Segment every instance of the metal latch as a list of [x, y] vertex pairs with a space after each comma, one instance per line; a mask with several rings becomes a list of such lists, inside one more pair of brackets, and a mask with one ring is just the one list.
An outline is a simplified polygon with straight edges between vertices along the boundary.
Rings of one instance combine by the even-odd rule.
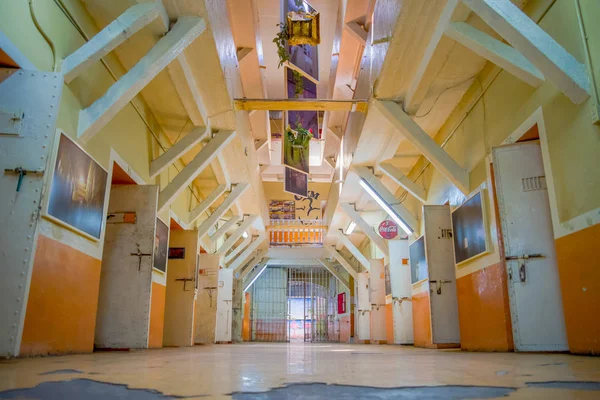
[[450, 283], [453, 281], [449, 280], [429, 280], [429, 283], [435, 283], [437, 287], [436, 293], [439, 295], [442, 293], [442, 285], [446, 283]]
[[0, 109], [0, 135], [19, 135], [23, 125], [25, 114], [21, 111], [11, 111]]
[[[518, 256], [506, 256], [504, 260], [511, 261], [517, 260], [521, 261], [519, 265], [519, 279], [522, 283], [526, 282], [527, 277], [525, 261], [531, 258], [545, 258], [545, 256], [541, 254], [525, 254]], [[512, 267], [508, 268], [509, 281], [512, 281]]]
[[16, 174], [18, 175], [18, 179], [16, 191], [18, 192], [20, 191], [23, 179], [24, 176], [29, 174], [32, 175], [42, 175], [44, 174], [44, 170], [28, 170], [21, 167], [16, 167], [18, 168], [10, 169], [5, 169], [4, 172], [6, 174]]
[[393, 297], [392, 300], [395, 303], [402, 304], [403, 301], [412, 301], [412, 298], [410, 297], [404, 297], [396, 298], [398, 297]]
[[177, 281], [183, 281], [184, 283], [183, 287], [183, 291], [189, 291], [186, 289], [186, 285], [188, 281], [194, 282], [196, 280], [193, 278], [178, 278], [174, 280]]

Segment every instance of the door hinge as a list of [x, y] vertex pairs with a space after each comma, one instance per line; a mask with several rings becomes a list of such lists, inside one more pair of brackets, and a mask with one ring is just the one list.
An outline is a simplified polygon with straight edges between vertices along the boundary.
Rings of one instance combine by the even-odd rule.
[[435, 283], [437, 287], [436, 292], [438, 295], [442, 294], [442, 288], [443, 284], [449, 283], [453, 282], [450, 280], [429, 280], [429, 282], [430, 284]]

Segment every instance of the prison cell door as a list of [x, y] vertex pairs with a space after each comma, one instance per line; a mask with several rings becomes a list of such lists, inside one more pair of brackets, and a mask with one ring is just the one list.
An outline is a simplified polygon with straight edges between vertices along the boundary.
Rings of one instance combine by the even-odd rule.
[[[159, 186], [152, 185], [113, 185], [111, 189], [101, 271], [98, 309], [94, 344], [96, 348], [148, 348], [152, 281]], [[135, 213], [135, 219], [120, 217], [124, 213]]]
[[550, 208], [544, 168], [539, 142], [528, 142], [493, 148], [493, 160], [499, 211], [504, 244], [509, 283], [509, 294], [515, 349], [523, 351], [561, 351], [568, 350], [567, 339], [557, 265]]
[[412, 344], [414, 340], [412, 309], [412, 297], [411, 280], [409, 260], [408, 240], [392, 240], [388, 242], [390, 257], [390, 276], [392, 295], [392, 311], [394, 342], [396, 344]]
[[369, 287], [369, 272], [362, 272], [358, 274], [357, 285], [357, 305], [356, 309], [357, 317], [358, 340], [364, 341], [366, 340], [370, 340], [370, 319], [371, 305]]
[[169, 260], [168, 268], [169, 272], [167, 276], [164, 323], [164, 337], [163, 342], [165, 346], [193, 346], [194, 310], [194, 305], [197, 289], [197, 268], [198, 230], [172, 230], [169, 239], [169, 247], [178, 249], [179, 255]]

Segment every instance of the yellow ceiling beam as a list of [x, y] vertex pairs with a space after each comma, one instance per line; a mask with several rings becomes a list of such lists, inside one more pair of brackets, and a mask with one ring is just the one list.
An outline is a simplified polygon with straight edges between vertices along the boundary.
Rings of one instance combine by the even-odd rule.
[[311, 110], [324, 111], [351, 111], [366, 112], [367, 108], [367, 102], [363, 100], [330, 100], [308, 99], [235, 99], [234, 103], [236, 110], [244, 110], [248, 111], [257, 110], [271, 110], [294, 111], [307, 111]]

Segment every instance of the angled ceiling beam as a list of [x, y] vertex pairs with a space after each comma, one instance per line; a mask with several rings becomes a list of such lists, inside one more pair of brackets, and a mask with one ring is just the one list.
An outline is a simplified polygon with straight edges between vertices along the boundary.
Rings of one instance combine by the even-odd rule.
[[326, 248], [328, 252], [332, 257], [336, 259], [349, 274], [351, 276], [355, 279], [357, 279], [358, 273], [350, 264], [345, 258], [342, 254], [341, 254], [333, 247], [329, 245], [324, 245], [324, 248]]
[[333, 137], [339, 142], [342, 140], [343, 134], [340, 127], [334, 127], [336, 126], [332, 127], [328, 127], [328, 131], [332, 134], [332, 138]]
[[29, 71], [37, 71], [38, 69], [7, 36], [0, 30], [0, 49], [13, 61], [17, 64], [19, 68]]
[[[201, 238], [208, 233], [212, 226], [213, 227], [234, 204], [241, 195], [249, 188], [249, 184], [245, 183], [241, 183], [236, 185], [230, 193], [225, 199], [209, 217], [204, 221], [202, 223], [198, 229], [198, 234], [199, 238]], [[213, 237], [216, 236], [217, 232]]]
[[269, 265], [268, 262], [261, 262], [254, 270], [254, 271], [251, 275], [247, 277], [244, 283], [244, 292], [246, 292], [254, 283], [266, 269]]
[[258, 151], [266, 145], [268, 144], [268, 140], [266, 139], [255, 140], [255, 150]]
[[473, 51], [473, 52], [504, 69], [508, 72], [532, 86], [537, 88], [544, 80], [544, 75], [516, 49], [504, 43], [464, 22], [452, 22], [447, 28], [445, 32], [447, 36]]
[[103, 29], [78, 49], [64, 59], [62, 66], [65, 82], [69, 82], [95, 62], [99, 60], [118, 46], [142, 28], [146, 26], [160, 15], [160, 6], [156, 3], [140, 3], [132, 6]]
[[203, 19], [195, 17], [181, 17], [169, 32], [156, 43], [153, 48], [124, 75], [108, 89], [106, 93], [87, 108], [80, 111], [78, 126], [78, 137], [80, 141], [87, 142], [148, 84], [156, 76], [192, 42], [205, 30], [205, 23]]
[[243, 280], [257, 264], [259, 264], [261, 261], [266, 255], [268, 251], [268, 249], [261, 249], [263, 250], [259, 250], [256, 254], [250, 261], [245, 264], [243, 270], [239, 270], [235, 275], [235, 278], [241, 279], [243, 282]]
[[227, 264], [239, 254], [242, 250], [246, 249], [248, 245], [250, 245], [252, 241], [252, 238], [253, 237], [249, 236], [246, 238], [228, 254], [225, 255], [221, 258], [222, 262], [221, 260], [222, 265], [226, 265]]
[[243, 59], [247, 56], [255, 49], [252, 48], [242, 47], [237, 50], [237, 55], [238, 63], [241, 63]]
[[337, 236], [342, 245], [347, 248], [350, 252], [367, 271], [370, 271], [370, 263], [368, 260], [358, 249], [350, 240], [347, 236], [340, 232], [339, 232]]
[[247, 217], [231, 236], [230, 235], [223, 244], [218, 250], [218, 255], [225, 256], [226, 254], [234, 245], [244, 233], [248, 231], [257, 218], [258, 217], [254, 215], [250, 215], [252, 216]]
[[346, 279], [339, 273], [334, 265], [325, 259], [320, 259], [318, 260], [323, 266], [327, 270], [343, 285], [350, 290], [351, 290], [350, 285]]
[[170, 63], [167, 68], [169, 74], [174, 84], [179, 97], [193, 125], [198, 126], [209, 124], [208, 117], [204, 101], [198, 89], [197, 84], [186, 57], [182, 52], [177, 58], [177, 62]]
[[580, 104], [590, 96], [590, 85], [586, 66], [579, 62], [538, 25], [517, 7], [509, 1], [485, 0], [462, 0], [471, 9], [502, 37], [539, 69], [547, 79], [554, 83], [573, 103]]
[[263, 257], [256, 262], [253, 261], [255, 261], [257, 257], [253, 258], [247, 267], [243, 270], [239, 276], [239, 278], [243, 281], [249, 276], [252, 271], [256, 271], [262, 268], [268, 264], [269, 259]]
[[189, 224], [193, 223], [197, 219], [205, 212], [206, 212], [213, 203], [220, 197], [224, 194], [227, 188], [226, 185], [220, 185], [212, 191], [203, 201], [190, 211], [189, 220]]
[[266, 238], [266, 234], [262, 231], [256, 238], [231, 264], [229, 264], [227, 268], [234, 270], [234, 274], [242, 267], [247, 263], [255, 250], [264, 242]]
[[218, 240], [230, 230], [233, 226], [239, 222], [242, 218], [241, 216], [233, 216], [228, 220], [226, 221], [224, 225], [219, 228], [214, 234], [208, 237], [208, 238], [211, 243], [215, 243]]
[[376, 100], [374, 103], [375, 107], [385, 116], [406, 139], [414, 146], [451, 182], [460, 190], [467, 195], [470, 191], [469, 184], [469, 173], [463, 168], [438, 144], [397, 104], [391, 101], [382, 101]]
[[150, 163], [150, 178], [155, 178], [155, 177], [174, 163], [192, 148], [203, 140], [210, 132], [210, 127], [196, 127], [157, 158]]
[[345, 24], [346, 31], [351, 34], [351, 36], [358, 40], [361, 45], [366, 45], [367, 40], [368, 36], [368, 32], [355, 20]]
[[426, 191], [420, 186], [402, 173], [399, 169], [392, 165], [388, 163], [379, 163], [379, 169], [393, 181], [400, 186], [409, 192], [415, 198], [422, 203], [426, 203], [427, 195]]
[[451, 22], [452, 16], [460, 0], [447, 0], [445, 7], [441, 13], [434, 31], [427, 46], [406, 94], [404, 105], [405, 110], [411, 114], [413, 114], [419, 109], [420, 105], [425, 98], [428, 90], [431, 85], [433, 80], [437, 74], [427, 74], [427, 70], [432, 67], [431, 62], [449, 23]]
[[236, 111], [267, 110], [298, 111], [353, 111], [366, 112], [367, 108], [367, 102], [363, 100], [342, 100], [320, 99], [235, 99], [234, 103]]
[[201, 150], [174, 178], [159, 194], [159, 212], [163, 210], [170, 205], [185, 188], [211, 163], [222, 149], [232, 140], [235, 135], [235, 131], [218, 131], [215, 135]]
[[354, 170], [360, 178], [364, 179], [369, 185], [402, 219], [408, 227], [415, 231], [418, 229], [418, 221], [396, 198], [381, 182], [367, 167], [354, 167]]
[[340, 205], [342, 209], [359, 228], [380, 250], [387, 257], [389, 257], [389, 249], [387, 244], [385, 240], [377, 234], [374, 230], [362, 217], [359, 212], [355, 210], [354, 206], [348, 203], [341, 203]]

